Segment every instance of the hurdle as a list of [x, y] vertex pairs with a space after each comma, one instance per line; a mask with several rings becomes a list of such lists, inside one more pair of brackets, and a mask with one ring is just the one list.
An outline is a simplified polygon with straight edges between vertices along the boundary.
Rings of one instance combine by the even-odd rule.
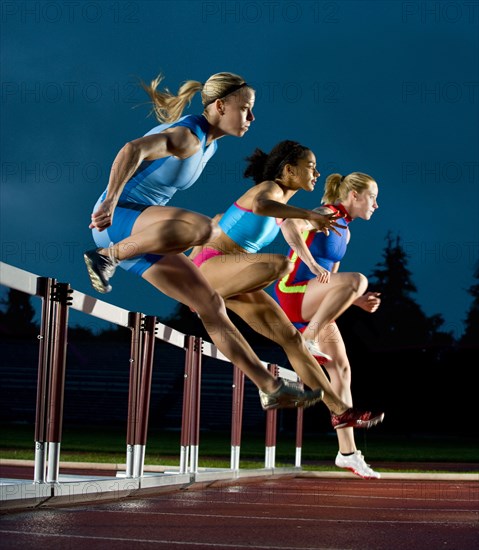
[[[67, 373], [68, 312], [70, 308], [131, 330], [126, 441], [125, 477], [129, 479], [143, 478], [144, 474], [153, 365], [156, 339], [184, 349], [185, 353], [184, 382], [178, 474], [189, 474], [193, 480], [199, 471], [199, 458], [202, 360], [204, 356], [231, 363], [214, 345], [195, 336], [186, 335], [159, 322], [157, 317], [128, 311], [73, 289], [66, 283], [59, 283], [56, 279], [39, 276], [0, 261], [0, 284], [40, 298], [42, 302], [40, 331], [38, 336], [39, 346], [34, 446], [34, 470], [33, 483], [38, 484], [54, 484], [59, 482], [59, 475], [65, 378]], [[240, 468], [240, 455], [245, 375], [232, 364], [232, 400], [230, 473], [238, 475]], [[276, 420], [278, 411], [269, 409], [266, 414], [265, 469], [274, 470], [277, 431]], [[295, 468], [300, 468], [303, 422], [303, 411], [300, 407], [297, 411]], [[263, 366], [281, 378], [298, 381], [297, 374], [290, 370], [262, 362]]]

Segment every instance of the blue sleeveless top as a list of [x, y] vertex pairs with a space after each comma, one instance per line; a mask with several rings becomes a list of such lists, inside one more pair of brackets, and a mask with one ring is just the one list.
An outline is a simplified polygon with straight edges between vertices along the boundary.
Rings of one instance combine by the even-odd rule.
[[201, 174], [208, 160], [213, 156], [217, 149], [217, 144], [215, 140], [207, 147], [206, 143], [209, 125], [205, 117], [201, 115], [187, 115], [172, 123], [161, 124], [149, 131], [146, 136], [160, 133], [166, 129], [181, 126], [189, 128], [198, 138], [201, 144], [200, 150], [189, 158], [183, 159], [172, 156], [165, 157], [160, 159], [143, 161], [131, 178], [126, 184], [119, 199], [119, 203], [124, 202], [148, 205], [165, 205], [178, 190], [185, 190], [194, 184]]
[[[344, 229], [336, 228], [340, 235], [331, 231], [328, 237], [323, 232], [307, 231], [303, 233], [303, 237], [313, 257], [318, 264], [326, 270], [331, 271], [335, 263], [341, 261], [345, 254], [347, 248], [348, 224], [350, 219], [342, 205], [324, 205], [335, 212], [339, 211], [347, 215], [339, 220], [340, 224], [346, 226]], [[281, 281], [288, 285], [303, 281], [307, 281], [316, 277], [310, 270], [306, 264], [290, 249], [289, 255], [290, 259], [295, 263], [295, 269]]]
[[279, 223], [275, 218], [256, 214], [250, 210], [246, 210], [235, 203], [226, 210], [219, 223], [219, 226], [226, 235], [247, 252], [252, 253], [256, 253], [264, 247], [270, 244], [279, 233], [281, 220]]

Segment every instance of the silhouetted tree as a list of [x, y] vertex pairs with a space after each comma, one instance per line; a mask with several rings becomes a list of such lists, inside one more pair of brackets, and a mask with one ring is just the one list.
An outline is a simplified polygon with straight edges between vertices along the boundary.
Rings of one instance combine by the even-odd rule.
[[[479, 282], [472, 285], [468, 292], [473, 298], [473, 300], [465, 320], [465, 331], [459, 343], [464, 346], [470, 346], [479, 347]], [[479, 265], [477, 266], [473, 277], [479, 280]]]
[[453, 343], [453, 338], [451, 333], [439, 331], [444, 322], [443, 317], [439, 314], [427, 317], [412, 296], [418, 290], [412, 280], [410, 271], [407, 266], [408, 262], [407, 254], [401, 244], [400, 237], [393, 238], [392, 233], [387, 233], [387, 244], [383, 254], [383, 261], [377, 264], [370, 276], [371, 288], [381, 293], [382, 303], [378, 311], [372, 315], [368, 317], [381, 347], [391, 347], [402, 348], [433, 345], [449, 345]]
[[0, 334], [3, 336], [12, 336], [29, 338], [38, 334], [39, 327], [33, 321], [35, 316], [35, 312], [31, 304], [29, 295], [15, 289], [9, 289], [6, 299], [2, 299], [1, 303], [5, 310], [4, 312], [0, 312]]

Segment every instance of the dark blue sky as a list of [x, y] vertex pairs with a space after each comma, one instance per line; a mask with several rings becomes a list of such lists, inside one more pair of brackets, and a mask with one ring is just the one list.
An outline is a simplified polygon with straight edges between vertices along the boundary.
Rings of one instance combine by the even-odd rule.
[[[473, 267], [479, 256], [479, 70], [479, 2], [447, 1], [184, 1], [2, 2], [1, 29], [2, 91], [1, 100], [1, 260], [32, 272], [71, 283], [74, 288], [92, 295], [82, 257], [83, 250], [92, 246], [88, 225], [91, 208], [105, 185], [113, 158], [124, 143], [147, 132], [156, 122], [147, 115], [146, 94], [137, 86], [138, 77], [147, 81], [163, 71], [166, 85], [174, 91], [186, 79], [205, 80], [212, 72], [231, 71], [242, 75], [257, 88], [256, 121], [244, 139], [223, 138], [219, 150], [194, 188], [176, 195], [171, 203], [212, 215], [222, 211], [251, 184], [242, 180], [243, 159], [257, 146], [267, 150], [282, 139], [296, 139], [315, 150], [322, 180], [331, 172], [364, 171], [379, 182], [379, 209], [369, 223], [359, 220], [352, 225], [352, 241], [341, 268], [369, 274], [381, 257], [388, 231], [400, 236], [409, 257], [409, 267], [418, 290], [416, 298], [427, 315], [442, 313], [446, 329], [460, 336], [471, 298], [466, 292], [473, 282]], [[176, 305], [136, 277], [121, 271], [114, 277], [114, 290], [103, 299], [127, 309], [166, 317]], [[322, 184], [313, 194], [299, 193], [291, 203], [311, 208], [319, 205]], [[72, 322], [96, 328], [103, 327], [100, 322], [72, 311]], [[280, 236], [273, 249], [286, 250]], [[189, 112], [199, 112], [200, 104], [196, 99]]]

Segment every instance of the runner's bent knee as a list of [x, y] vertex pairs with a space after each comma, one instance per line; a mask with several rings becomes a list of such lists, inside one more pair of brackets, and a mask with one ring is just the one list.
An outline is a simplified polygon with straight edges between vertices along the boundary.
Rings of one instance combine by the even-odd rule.
[[360, 273], [355, 273], [353, 274], [354, 278], [354, 287], [356, 292], [360, 295], [364, 294], [366, 292], [368, 285], [368, 281], [367, 277]]
[[277, 340], [281, 341], [284, 345], [288, 344], [295, 347], [300, 348], [304, 345], [304, 341], [302, 336], [299, 332], [294, 326], [290, 325], [285, 325], [278, 327], [275, 331]]
[[215, 316], [219, 314], [226, 314], [226, 310], [224, 301], [220, 294], [213, 289], [209, 289], [209, 293], [198, 296], [196, 300], [194, 305], [195, 309], [200, 316]]
[[196, 229], [196, 232], [194, 245], [200, 245], [205, 244], [213, 240], [219, 236], [220, 230], [217, 224], [211, 219], [205, 216], [202, 216], [195, 225]]
[[281, 255], [271, 255], [269, 265], [271, 272], [271, 276], [275, 279], [280, 279], [289, 274], [294, 268], [294, 264], [290, 261], [288, 257]]

